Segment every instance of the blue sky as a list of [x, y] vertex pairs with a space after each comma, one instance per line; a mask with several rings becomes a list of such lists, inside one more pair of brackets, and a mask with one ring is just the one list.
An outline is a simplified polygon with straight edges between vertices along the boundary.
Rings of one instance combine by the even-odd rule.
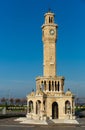
[[30, 0], [32, 1], [26, 0], [1, 0], [0, 3], [0, 97], [25, 97], [32, 89], [33, 88], [35, 89], [35, 77], [43, 74], [43, 52], [42, 35], [41, 26], [44, 22], [44, 15], [48, 10], [48, 8], [52, 8], [51, 9], [55, 14], [55, 22], [59, 25], [58, 30], [57, 53], [57, 75], [66, 77], [65, 78], [65, 91], [69, 88], [76, 94], [79, 96], [85, 96], [85, 0]]

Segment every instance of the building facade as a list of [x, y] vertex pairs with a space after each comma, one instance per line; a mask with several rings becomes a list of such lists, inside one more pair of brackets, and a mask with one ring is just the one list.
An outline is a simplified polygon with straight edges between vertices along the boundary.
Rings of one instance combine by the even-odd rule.
[[44, 24], [42, 26], [42, 32], [43, 50], [43, 76], [41, 77], [37, 77], [36, 80], [36, 89], [35, 93], [33, 90], [30, 94], [27, 95], [27, 117], [29, 118], [42, 120], [53, 119], [73, 119], [75, 118], [74, 114], [75, 116], [75, 102], [74, 100], [75, 98], [71, 91], [69, 89], [65, 94], [64, 89], [64, 77], [62, 76], [57, 76], [56, 71], [57, 73], [56, 66], [56, 48], [57, 34], [58, 25], [54, 23], [55, 14], [50, 11], [48, 11], [44, 16], [45, 20]]

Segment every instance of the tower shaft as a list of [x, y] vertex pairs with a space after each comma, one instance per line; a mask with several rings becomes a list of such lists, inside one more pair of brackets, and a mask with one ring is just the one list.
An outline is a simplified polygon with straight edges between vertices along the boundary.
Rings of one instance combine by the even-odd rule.
[[48, 41], [44, 43], [43, 48], [44, 46], [43, 52], [44, 50], [44, 56], [43, 63], [44, 61], [43, 66], [44, 76], [56, 76], [56, 51], [55, 47], [56, 49], [56, 44], [53, 43], [55, 42]]
[[45, 76], [49, 76], [47, 77], [52, 76], [52, 77], [56, 76], [56, 47], [57, 33], [57, 24], [54, 23], [54, 13], [49, 12], [45, 14], [45, 22], [42, 26], [42, 34], [43, 48], [43, 75]]

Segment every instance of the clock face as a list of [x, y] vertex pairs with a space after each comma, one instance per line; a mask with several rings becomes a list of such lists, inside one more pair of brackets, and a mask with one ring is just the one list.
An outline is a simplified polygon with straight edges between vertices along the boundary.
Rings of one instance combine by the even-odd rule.
[[52, 34], [53, 36], [55, 32], [52, 28], [50, 31], [51, 36]]

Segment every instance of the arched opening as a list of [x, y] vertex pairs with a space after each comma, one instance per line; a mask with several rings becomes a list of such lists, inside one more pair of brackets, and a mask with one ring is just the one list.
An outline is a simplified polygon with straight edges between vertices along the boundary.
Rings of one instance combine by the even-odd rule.
[[36, 105], [36, 114], [40, 114], [41, 106], [41, 101], [39, 100], [37, 100]]
[[50, 22], [50, 16], [49, 18], [49, 24]]
[[49, 17], [49, 23], [53, 23], [53, 17]]
[[65, 103], [65, 114], [70, 114], [71, 112], [71, 108], [70, 101], [67, 100]]
[[33, 101], [29, 101], [29, 113], [33, 112]]
[[49, 24], [51, 21], [49, 16], [49, 18]]
[[58, 119], [58, 103], [54, 102], [52, 105], [52, 119]]
[[46, 81], [44, 81], [44, 89], [46, 92]]
[[57, 91], [57, 84], [55, 80], [55, 91]]
[[51, 91], [51, 81], [49, 81], [49, 91]]
[[60, 88], [59, 80], [58, 83], [58, 92]]
[[44, 90], [43, 89], [43, 87], [44, 85], [42, 80], [41, 83], [40, 89]]
[[51, 17], [50, 22], [53, 23], [53, 17]]
[[46, 109], [46, 103], [47, 102], [43, 101], [43, 106], [45, 112]]

